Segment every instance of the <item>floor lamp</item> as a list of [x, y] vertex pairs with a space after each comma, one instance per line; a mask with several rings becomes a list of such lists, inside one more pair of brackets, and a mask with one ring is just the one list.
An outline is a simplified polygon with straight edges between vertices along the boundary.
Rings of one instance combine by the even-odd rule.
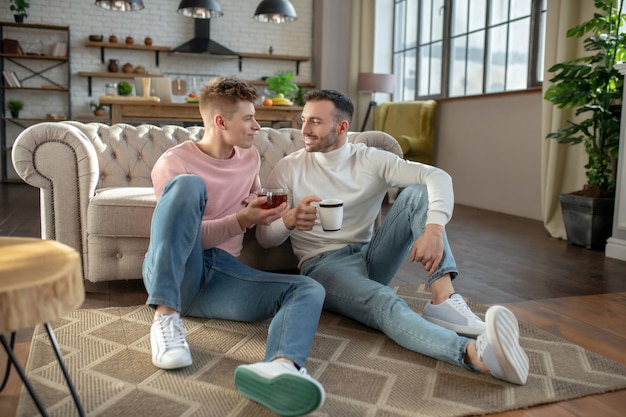
[[[362, 73], [359, 73], [357, 85], [359, 92], [369, 92], [374, 94], [378, 92], [385, 93], [393, 93], [394, 85], [394, 79], [393, 74]], [[370, 115], [373, 109], [377, 104], [375, 100], [371, 100], [368, 107], [367, 111], [361, 130], [364, 131]]]

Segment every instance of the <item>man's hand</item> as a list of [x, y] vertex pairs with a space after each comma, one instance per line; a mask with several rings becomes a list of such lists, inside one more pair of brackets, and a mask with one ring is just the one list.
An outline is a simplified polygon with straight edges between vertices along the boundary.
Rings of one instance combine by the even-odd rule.
[[263, 196], [257, 198], [247, 199], [249, 201], [246, 207], [235, 214], [242, 228], [248, 229], [257, 224], [268, 225], [285, 215], [288, 210], [288, 203], [283, 203], [276, 207], [271, 209], [264, 209], [259, 207], [267, 201], [267, 197]]
[[444, 246], [443, 239], [444, 226], [433, 224], [427, 224], [423, 235], [418, 238], [413, 244], [411, 250], [411, 262], [420, 262], [428, 273], [429, 277], [436, 271], [442, 259]]
[[248, 197], [244, 198], [244, 201], [243, 199], [242, 203], [247, 206], [250, 202], [252, 200], [258, 197], [257, 194], [250, 193]]
[[292, 230], [296, 229], [306, 231], [310, 230], [313, 228], [317, 215], [317, 208], [311, 205], [311, 202], [318, 202], [323, 200], [313, 194], [312, 196], [308, 196], [302, 199], [299, 204], [289, 211], [283, 218], [283, 220], [287, 229]]

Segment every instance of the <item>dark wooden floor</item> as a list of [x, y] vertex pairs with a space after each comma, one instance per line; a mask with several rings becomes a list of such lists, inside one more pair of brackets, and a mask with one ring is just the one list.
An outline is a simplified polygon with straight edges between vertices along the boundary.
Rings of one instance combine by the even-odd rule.
[[[626, 365], [626, 293], [626, 262], [604, 257], [603, 251], [593, 251], [573, 246], [564, 241], [550, 238], [540, 222], [457, 205], [452, 222], [447, 226], [447, 234], [460, 271], [455, 287], [461, 294], [484, 304], [505, 304], [515, 312], [518, 318]], [[0, 184], [0, 236], [15, 236], [38, 237], [40, 232], [39, 219], [38, 192], [31, 187], [20, 184]], [[505, 413], [496, 415], [502, 417], [526, 417], [623, 416], [626, 408], [626, 390]], [[83, 308], [93, 308], [142, 304], [145, 300], [145, 292], [141, 281], [88, 284], [86, 298]], [[9, 385], [0, 395], [0, 416], [14, 417], [21, 388], [19, 379], [13, 371]], [[425, 276], [421, 269], [406, 262], [394, 279], [393, 285], [424, 282]], [[16, 350], [23, 363], [27, 360], [31, 330], [19, 331]], [[0, 352], [0, 375], [2, 375], [5, 355]]]

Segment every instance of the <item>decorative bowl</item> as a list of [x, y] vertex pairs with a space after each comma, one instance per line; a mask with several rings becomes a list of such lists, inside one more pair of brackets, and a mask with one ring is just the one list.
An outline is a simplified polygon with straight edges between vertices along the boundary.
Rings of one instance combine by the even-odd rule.
[[102, 42], [103, 40], [103, 35], [89, 35], [89, 40], [95, 42]]

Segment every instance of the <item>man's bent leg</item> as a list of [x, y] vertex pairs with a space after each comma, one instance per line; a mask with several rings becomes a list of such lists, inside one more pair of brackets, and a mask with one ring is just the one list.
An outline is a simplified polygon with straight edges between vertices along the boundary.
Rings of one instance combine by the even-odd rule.
[[[209, 270], [206, 281], [196, 297], [183, 311], [188, 315], [252, 322], [272, 318], [268, 332], [265, 362], [237, 366], [235, 373], [235, 385], [241, 394], [281, 415], [296, 416], [312, 412], [323, 403], [325, 396], [323, 387], [309, 375], [304, 367], [319, 320], [325, 294], [324, 289], [319, 283], [306, 276], [268, 273], [248, 267], [229, 254], [219, 249], [205, 250], [205, 261]], [[280, 362], [285, 359], [296, 364]]]
[[[408, 254], [414, 241], [418, 239], [424, 232], [428, 208], [428, 193], [425, 185], [414, 185], [405, 188], [394, 203], [380, 227], [374, 235], [370, 243], [364, 246], [365, 256], [367, 263], [369, 277], [385, 285], [389, 284]], [[449, 273], [452, 279], [459, 273], [444, 231], [444, 251], [442, 260], [437, 270], [428, 280], [429, 285]]]
[[181, 312], [181, 287], [197, 287], [203, 275], [203, 262], [200, 238], [200, 228], [207, 197], [205, 185], [199, 177], [191, 175], [179, 175], [168, 182], [158, 203], [152, 219], [150, 244], [143, 266], [143, 278], [149, 295], [146, 303], [152, 306], [165, 305]]
[[[428, 195], [426, 187], [422, 185], [416, 185], [405, 188], [393, 205], [380, 228], [375, 235], [370, 244], [363, 248], [368, 270], [369, 277], [379, 281], [384, 284], [388, 284], [395, 274], [399, 265], [407, 255], [410, 249], [410, 245], [423, 234], [428, 210]], [[442, 260], [434, 274], [427, 279], [432, 293], [432, 299], [424, 309], [423, 318], [461, 334], [476, 337], [485, 330], [484, 322], [471, 311], [461, 296], [455, 293], [452, 280], [457, 274], [457, 267], [444, 231], [443, 240], [444, 248]]]
[[151, 329], [151, 338], [152, 360], [155, 366], [165, 369], [173, 369], [191, 365], [192, 359], [189, 346], [185, 337], [185, 330], [179, 312], [181, 308], [181, 288], [187, 292], [192, 291], [197, 287], [203, 276], [203, 263], [200, 239], [200, 224], [206, 201], [206, 191], [204, 183], [197, 176], [183, 175], [174, 178], [168, 182], [156, 208], [152, 219], [150, 244], [143, 267], [144, 282], [149, 295], [147, 304], [157, 309]]
[[208, 271], [206, 278], [194, 298], [190, 298], [182, 310], [184, 315], [251, 322], [272, 319], [269, 327], [265, 361], [269, 361], [279, 358], [286, 358], [303, 367], [318, 325], [325, 295], [324, 288], [312, 278], [301, 275], [278, 274], [257, 270], [246, 265], [225, 251], [218, 249], [205, 250], [205, 260]]
[[326, 289], [325, 309], [344, 315], [383, 332], [398, 344], [408, 349], [449, 363], [468, 368], [463, 359], [469, 339], [459, 336], [454, 332], [424, 320], [421, 315], [415, 312], [389, 287], [368, 278], [365, 263], [362, 258], [359, 244], [321, 255], [308, 261], [302, 271], [320, 282]]

